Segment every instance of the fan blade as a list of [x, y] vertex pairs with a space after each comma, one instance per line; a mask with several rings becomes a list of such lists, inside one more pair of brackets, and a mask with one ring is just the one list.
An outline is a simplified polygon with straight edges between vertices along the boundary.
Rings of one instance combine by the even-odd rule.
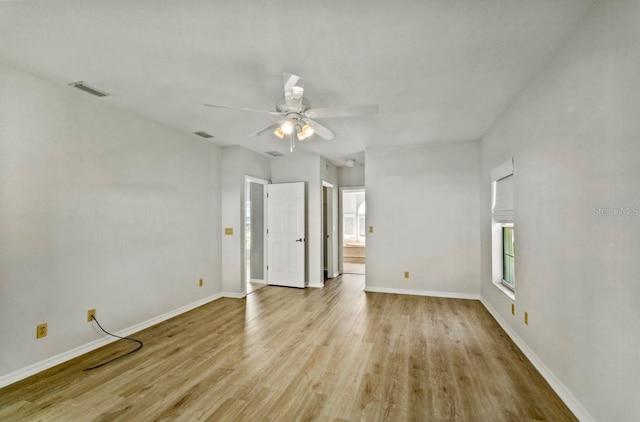
[[272, 115], [283, 115], [284, 113], [276, 111], [272, 111], [255, 109], [242, 107], [230, 106], [225, 105], [209, 104], [203, 104], [206, 106], [210, 107], [226, 109], [242, 111], [248, 111], [253, 112], [266, 113]]
[[260, 136], [265, 133], [270, 131], [274, 131], [282, 122], [276, 122], [272, 124], [248, 136], [251, 137], [256, 137]]
[[299, 112], [302, 110], [302, 102], [304, 90], [304, 81], [302, 77], [288, 73], [283, 73], [284, 85], [284, 92], [285, 104], [290, 111]]
[[311, 118], [323, 118], [346, 117], [377, 114], [379, 110], [379, 106], [376, 103], [371, 105], [346, 106], [336, 107], [332, 107], [306, 110], [305, 115]]
[[335, 133], [331, 130], [319, 123], [309, 118], [304, 118], [303, 122], [309, 125], [314, 130], [314, 134], [316, 134], [326, 140], [333, 140], [335, 137]]

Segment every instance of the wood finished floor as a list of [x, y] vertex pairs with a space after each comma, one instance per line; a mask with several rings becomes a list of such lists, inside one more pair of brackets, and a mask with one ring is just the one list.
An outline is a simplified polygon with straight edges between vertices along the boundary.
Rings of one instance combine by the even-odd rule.
[[245, 299], [221, 299], [136, 334], [146, 344], [139, 352], [90, 373], [81, 370], [136, 346], [119, 341], [0, 390], [0, 420], [85, 421], [158, 421], [162, 420], [259, 421], [329, 420], [334, 421], [572, 421], [576, 419], [478, 301], [435, 298], [363, 292], [364, 276], [346, 275], [329, 281], [324, 289], [292, 289], [268, 286], [253, 293]]
[[253, 292], [262, 288], [266, 287], [266, 284], [254, 282], [249, 282], [248, 284], [247, 282], [246, 290], [247, 294], [249, 294]]

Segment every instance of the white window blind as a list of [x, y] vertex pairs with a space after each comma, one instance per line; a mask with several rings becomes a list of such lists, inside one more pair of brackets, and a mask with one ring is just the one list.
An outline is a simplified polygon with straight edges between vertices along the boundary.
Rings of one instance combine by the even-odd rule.
[[493, 212], [494, 221], [505, 223], [513, 222], [513, 194], [514, 190], [513, 185], [513, 175], [508, 176], [496, 181], [495, 186], [495, 192]]

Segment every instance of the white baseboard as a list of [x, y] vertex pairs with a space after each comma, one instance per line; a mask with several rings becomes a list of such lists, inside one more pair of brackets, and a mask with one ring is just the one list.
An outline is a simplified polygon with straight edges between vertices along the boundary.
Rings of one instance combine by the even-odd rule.
[[262, 284], [266, 284], [266, 281], [263, 279], [251, 279], [250, 281], [251, 283]]
[[595, 420], [575, 397], [571, 392], [555, 375], [529, 347], [519, 335], [513, 330], [493, 307], [481, 297], [481, 302], [488, 311], [524, 354], [531, 362], [538, 371], [545, 379], [556, 393], [577, 418], [582, 422], [594, 422]]
[[222, 292], [221, 295], [223, 297], [229, 298], [233, 298], [240, 299], [246, 297], [246, 293], [242, 292]]
[[[118, 340], [119, 339], [109, 336], [105, 336], [70, 350], [18, 370], [0, 377], [0, 388], [7, 386], [35, 374], [94, 350]], [[208, 303], [222, 297], [222, 294], [219, 293], [196, 301], [161, 315], [119, 331], [114, 334], [125, 337], [142, 330]]]
[[425, 296], [460, 299], [480, 300], [480, 295], [474, 294], [450, 292], [415, 290], [369, 286], [365, 286], [364, 291], [366, 292], [387, 293], [408, 295]]
[[310, 283], [305, 287], [314, 288], [322, 288], [324, 287], [324, 283]]

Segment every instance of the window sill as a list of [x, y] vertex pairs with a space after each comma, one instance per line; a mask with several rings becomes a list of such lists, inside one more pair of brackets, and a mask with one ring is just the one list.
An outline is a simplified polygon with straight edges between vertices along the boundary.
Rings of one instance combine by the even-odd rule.
[[493, 285], [500, 290], [512, 300], [515, 300], [515, 293], [511, 290], [502, 284], [502, 282], [495, 282], [494, 280]]

